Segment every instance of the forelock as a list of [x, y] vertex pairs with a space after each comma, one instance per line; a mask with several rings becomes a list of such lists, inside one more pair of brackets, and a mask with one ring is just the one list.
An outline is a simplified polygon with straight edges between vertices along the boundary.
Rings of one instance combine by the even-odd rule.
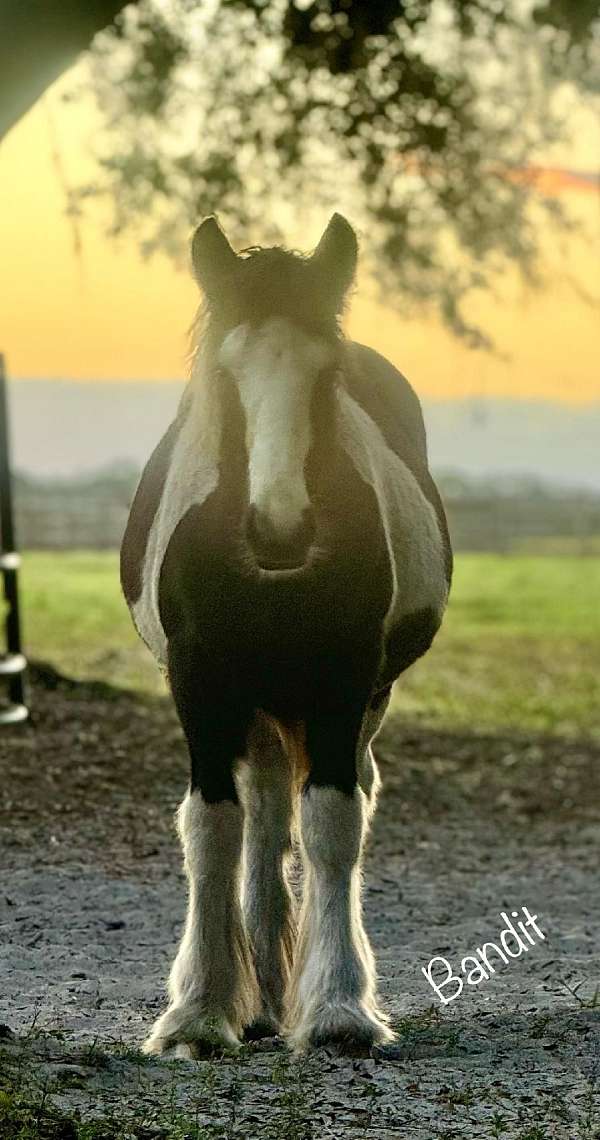
[[333, 339], [339, 334], [337, 298], [321, 275], [317, 274], [309, 258], [279, 247], [267, 248], [257, 247], [242, 251], [231, 287], [223, 290], [217, 304], [211, 303], [211, 317], [226, 329], [245, 323], [256, 326], [273, 317], [281, 317], [297, 324], [309, 331]]

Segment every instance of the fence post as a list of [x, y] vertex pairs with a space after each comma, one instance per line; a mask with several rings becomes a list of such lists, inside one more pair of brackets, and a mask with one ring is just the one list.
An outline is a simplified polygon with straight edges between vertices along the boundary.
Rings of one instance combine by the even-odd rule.
[[0, 726], [24, 721], [29, 715], [25, 697], [24, 673], [26, 668], [26, 662], [21, 646], [18, 583], [19, 556], [15, 549], [14, 526], [12, 504], [9, 448], [8, 411], [4, 357], [0, 353], [0, 570], [3, 580], [4, 606], [5, 612], [1, 622], [5, 632], [5, 649], [0, 648], [0, 682], [7, 684], [9, 704], [0, 703]]

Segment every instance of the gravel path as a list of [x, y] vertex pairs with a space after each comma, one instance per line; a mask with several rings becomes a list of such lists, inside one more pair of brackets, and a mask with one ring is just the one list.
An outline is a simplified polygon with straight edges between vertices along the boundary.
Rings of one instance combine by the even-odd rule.
[[[50, 1086], [56, 1118], [113, 1121], [113, 1137], [275, 1137], [317, 1140], [327, 1137], [503, 1137], [527, 1140], [600, 1137], [600, 1008], [595, 999], [600, 981], [598, 848], [600, 844], [599, 748], [589, 742], [441, 733], [389, 723], [378, 743], [384, 783], [366, 869], [366, 920], [377, 954], [384, 1002], [399, 1032], [398, 1046], [364, 1058], [341, 1057], [325, 1049], [296, 1062], [275, 1039], [244, 1050], [241, 1058], [197, 1063], [141, 1059], [136, 1050], [162, 1002], [163, 985], [184, 912], [185, 892], [171, 816], [187, 779], [185, 754], [173, 714], [165, 702], [137, 699], [102, 686], [73, 685], [42, 668], [35, 672], [36, 724], [0, 737], [0, 769], [3, 813], [0, 822], [0, 1021], [10, 1028], [0, 1035], [0, 1070], [34, 1097]], [[456, 965], [502, 929], [500, 913], [525, 907], [536, 915], [546, 939], [443, 1007], [419, 969], [438, 953]]]

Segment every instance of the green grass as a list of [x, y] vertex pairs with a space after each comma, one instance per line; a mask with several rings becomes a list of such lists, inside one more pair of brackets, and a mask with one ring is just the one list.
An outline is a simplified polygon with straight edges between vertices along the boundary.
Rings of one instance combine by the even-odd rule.
[[[430, 653], [407, 673], [397, 687], [392, 707], [410, 719], [449, 727], [502, 728], [600, 734], [600, 558], [462, 554], [457, 559], [454, 586], [444, 625]], [[73, 677], [104, 679], [114, 684], [161, 693], [165, 689], [149, 654], [135, 634], [118, 586], [118, 556], [112, 552], [31, 553], [24, 555], [22, 590], [27, 650], [32, 657], [47, 659]]]
[[486, 728], [507, 727], [569, 733], [600, 733], [600, 558], [509, 556], [469, 554], [458, 556], [451, 600], [443, 627], [430, 653], [413, 667], [397, 685], [393, 707], [407, 716], [450, 726]]
[[27, 653], [33, 658], [47, 660], [69, 676], [85, 679], [100, 679], [116, 685], [156, 692], [164, 692], [164, 684], [148, 651], [136, 634], [119, 585], [119, 561], [117, 552], [28, 552], [23, 557], [22, 586], [23, 625]]

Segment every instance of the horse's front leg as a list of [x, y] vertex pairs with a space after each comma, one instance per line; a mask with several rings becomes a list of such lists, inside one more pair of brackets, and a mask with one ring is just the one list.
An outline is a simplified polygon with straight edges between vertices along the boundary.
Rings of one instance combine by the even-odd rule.
[[243, 908], [247, 931], [251, 942], [260, 992], [261, 1006], [257, 1021], [247, 1029], [247, 1036], [254, 1038], [280, 1033], [292, 965], [295, 935], [294, 902], [286, 875], [291, 853], [291, 831], [293, 808], [293, 783], [292, 758], [287, 755], [273, 726], [259, 713], [250, 732], [246, 765], [242, 766], [239, 777], [245, 814]]
[[[374, 957], [362, 921], [361, 868], [363, 845], [376, 794], [375, 768], [361, 729], [362, 711], [354, 707], [336, 707], [335, 698], [328, 709], [326, 699], [320, 712], [307, 721], [306, 738], [310, 775], [301, 797], [301, 833], [305, 872], [305, 879], [298, 949], [295, 963], [289, 1039], [297, 1049], [336, 1041], [352, 1048], [394, 1039], [377, 1004]], [[366, 749], [357, 764], [357, 748]]]
[[189, 645], [169, 645], [169, 668], [173, 695], [187, 739], [192, 763], [191, 787], [179, 810], [178, 821], [189, 891], [188, 910], [183, 936], [171, 971], [168, 986], [170, 1001], [166, 1012], [157, 1020], [144, 1047], [146, 1052], [158, 1053], [177, 1045], [184, 1054], [197, 1055], [213, 1047], [237, 1047], [243, 1027], [254, 1019], [259, 1005], [256, 979], [241, 909], [240, 888], [243, 817], [233, 777], [233, 762], [244, 753], [249, 716], [243, 712], [239, 693], [233, 693], [230, 684], [214, 679], [206, 686], [206, 666]]

